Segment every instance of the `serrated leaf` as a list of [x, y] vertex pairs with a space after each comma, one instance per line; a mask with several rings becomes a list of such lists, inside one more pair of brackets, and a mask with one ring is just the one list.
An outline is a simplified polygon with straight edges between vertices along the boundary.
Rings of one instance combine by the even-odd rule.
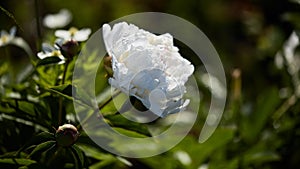
[[39, 66], [52, 64], [59, 63], [61, 61], [63, 61], [58, 57], [52, 56], [54, 57], [47, 57], [41, 60], [39, 60], [36, 66]]

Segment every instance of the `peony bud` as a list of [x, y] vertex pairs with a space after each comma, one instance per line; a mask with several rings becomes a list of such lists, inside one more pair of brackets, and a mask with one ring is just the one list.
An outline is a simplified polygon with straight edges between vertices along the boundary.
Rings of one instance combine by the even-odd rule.
[[63, 43], [60, 47], [62, 53], [64, 57], [68, 58], [66, 59], [71, 59], [78, 53], [79, 49], [79, 45], [77, 41], [70, 39], [72, 40], [69, 40]]
[[112, 77], [113, 76], [112, 63], [112, 57], [107, 55], [103, 57], [105, 58], [103, 60], [104, 64], [104, 67], [107, 73], [108, 77]]
[[67, 147], [72, 145], [77, 141], [79, 134], [76, 127], [71, 124], [65, 124], [61, 126], [60, 125], [56, 132], [55, 136], [57, 144], [58, 145], [63, 147]]

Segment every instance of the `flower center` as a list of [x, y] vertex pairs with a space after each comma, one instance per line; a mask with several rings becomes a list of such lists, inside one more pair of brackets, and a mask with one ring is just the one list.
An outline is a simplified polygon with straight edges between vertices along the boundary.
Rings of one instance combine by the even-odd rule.
[[72, 26], [69, 30], [71, 37], [73, 37], [78, 30], [77, 28], [73, 27]]
[[0, 39], [3, 43], [7, 43], [9, 39], [9, 37], [7, 35], [3, 35]]
[[58, 50], [54, 50], [53, 52], [52, 50], [52, 54], [51, 52], [52, 56], [57, 56], [57, 57], [61, 55], [61, 52]]

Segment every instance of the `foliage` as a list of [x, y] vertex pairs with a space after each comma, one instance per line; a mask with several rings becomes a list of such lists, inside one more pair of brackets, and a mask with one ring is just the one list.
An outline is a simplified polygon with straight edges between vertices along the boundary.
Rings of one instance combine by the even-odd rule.
[[[127, 168], [163, 168], [167, 169], [188, 168], [197, 168], [201, 169], [212, 168], [244, 169], [257, 168], [298, 168], [300, 156], [299, 134], [300, 130], [299, 108], [299, 41], [300, 37], [299, 16], [299, 2], [265, 1], [260, 2], [214, 1], [210, 2], [193, 0], [189, 1], [176, 0], [171, 2], [145, 1], [139, 5], [133, 0], [116, 3], [108, 1], [99, 1], [99, 6], [93, 5], [94, 1], [70, 3], [55, 0], [46, 2], [36, 0], [30, 7], [43, 7], [49, 11], [67, 6], [74, 14], [74, 24], [98, 28], [101, 23], [110, 19], [143, 9], [159, 10], [177, 15], [192, 21], [211, 37], [213, 42], [219, 50], [225, 69], [228, 81], [228, 99], [225, 111], [220, 125], [209, 140], [203, 143], [198, 142], [198, 137], [208, 111], [211, 93], [201, 78], [206, 73], [202, 69], [202, 64], [197, 62], [195, 75], [202, 95], [197, 121], [188, 135], [177, 145], [168, 152], [152, 157], [138, 159], [116, 156], [96, 145], [81, 127], [73, 107], [73, 102], [77, 102], [85, 106], [92, 106], [90, 100], [82, 100], [72, 96], [72, 89], [82, 93], [81, 90], [72, 85], [72, 73], [78, 56], [77, 49], [74, 55], [65, 57], [64, 64], [58, 64], [63, 60], [56, 56], [40, 59], [35, 55], [40, 51], [43, 41], [51, 44], [55, 43], [54, 31], [41, 27], [40, 22], [36, 23], [42, 36], [33, 34], [25, 20], [25, 16], [21, 9], [25, 6], [23, 1], [13, 6], [18, 1], [6, 2], [1, 2], [1, 20], [7, 21], [1, 23], [1, 29], [8, 29], [10, 25], [5, 23], [18, 24], [18, 34], [22, 40], [14, 41], [0, 47], [0, 168]], [[108, 75], [105, 69], [105, 63], [101, 63], [98, 71], [95, 91], [98, 95], [98, 105], [102, 110], [104, 119], [116, 130], [123, 134], [135, 137], [150, 137], [153, 131], [150, 125], [158, 125], [159, 123], [148, 125], [132, 122], [117, 114], [111, 98], [105, 96], [109, 90]], [[65, 123], [70, 123], [77, 127], [80, 135], [74, 145], [63, 147], [58, 145], [56, 141], [56, 130]], [[188, 55], [190, 60], [196, 60], [192, 52], [183, 45], [177, 43], [183, 55]], [[298, 38], [298, 43], [290, 43], [291, 37]], [[95, 17], [99, 8], [104, 9], [99, 17]], [[82, 47], [86, 42], [78, 42], [78, 48]], [[40, 14], [34, 17], [40, 21]], [[285, 50], [290, 50], [292, 54], [288, 54]], [[139, 149], [147, 149], [141, 145]], [[85, 9], [76, 3], [81, 3]], [[84, 94], [89, 98], [89, 93]], [[120, 140], [116, 143], [121, 144]]]

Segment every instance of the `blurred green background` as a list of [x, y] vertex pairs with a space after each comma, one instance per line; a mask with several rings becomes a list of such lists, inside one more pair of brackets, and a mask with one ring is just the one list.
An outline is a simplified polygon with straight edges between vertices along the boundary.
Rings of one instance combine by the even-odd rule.
[[[205, 113], [200, 114], [199, 121], [186, 139], [169, 152], [155, 157], [143, 159], [126, 159], [133, 165], [127, 165], [123, 162], [110, 161], [105, 164], [101, 163], [97, 168], [197, 168], [201, 169], [212, 168], [267, 168], [272, 169], [286, 168], [295, 169], [300, 167], [300, 106], [297, 91], [299, 78], [298, 71], [300, 66], [299, 57], [299, 42], [294, 54], [294, 65], [297, 71], [293, 72], [289, 71], [291, 64], [283, 58], [283, 67], [276, 65], [276, 53], [286, 48], [285, 44], [294, 30], [299, 38], [300, 22], [300, 0], [214, 0], [210, 1], [198, 0], [87, 0], [74, 0], [70, 1], [52, 0], [47, 1], [37, 0], [1, 0], [0, 5], [14, 16], [15, 21], [4, 12], [0, 10], [0, 29], [8, 30], [14, 25], [19, 24], [17, 35], [24, 38], [30, 45], [34, 53], [40, 52], [42, 40], [46, 39], [49, 30], [41, 25], [41, 40], [39, 38], [36, 19], [42, 20], [43, 16], [50, 13], [56, 13], [63, 8], [69, 9], [74, 14], [71, 24], [79, 28], [88, 27], [95, 31], [99, 29], [103, 24], [126, 15], [139, 12], [164, 12], [184, 18], [199, 27], [211, 41], [220, 55], [225, 71], [227, 79], [228, 98], [225, 112], [219, 127], [210, 140], [202, 144], [197, 143], [199, 131], [204, 121]], [[8, 128], [17, 125], [7, 126], [7, 123], [2, 123], [0, 118], [1, 127], [0, 132], [0, 152], [4, 153], [18, 150], [35, 132], [31, 127], [23, 128], [23, 132], [19, 132], [15, 135], [8, 133]], [[205, 112], [209, 108], [204, 104], [209, 102], [209, 90], [199, 81], [200, 87], [204, 95], [200, 112]], [[93, 159], [89, 165], [97, 164], [97, 160]], [[91, 154], [92, 150], [86, 149], [86, 154]], [[102, 162], [109, 158], [97, 159]], [[25, 141], [15, 140], [23, 137]]]

